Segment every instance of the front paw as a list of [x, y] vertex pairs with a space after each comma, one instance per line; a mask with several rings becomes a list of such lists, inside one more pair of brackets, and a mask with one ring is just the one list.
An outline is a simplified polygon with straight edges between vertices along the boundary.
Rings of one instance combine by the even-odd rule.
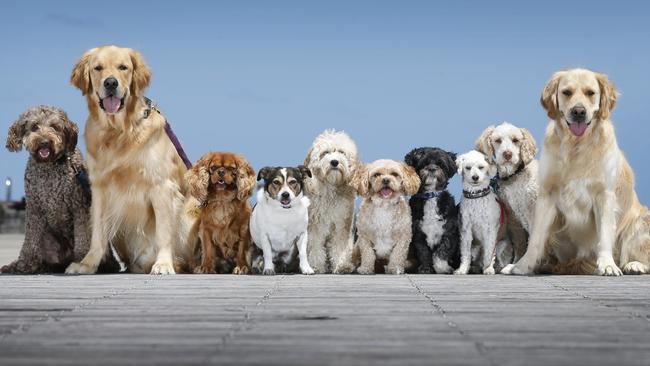
[[418, 267], [418, 274], [431, 274], [433, 273], [432, 266], [423, 264]]
[[216, 272], [214, 268], [213, 267], [201, 265], [202, 266], [199, 266], [195, 267], [193, 272], [196, 274], [215, 274]]
[[453, 272], [454, 275], [467, 275], [469, 271], [469, 267], [465, 266], [462, 266]]
[[386, 273], [389, 274], [394, 274], [399, 275], [404, 273], [404, 269], [402, 267], [398, 266], [388, 266], [386, 269]]
[[172, 263], [164, 262], [156, 262], [152, 267], [150, 274], [155, 275], [166, 275], [175, 274], [175, 271]]
[[486, 275], [493, 275], [495, 274], [495, 270], [491, 265], [490, 267], [483, 269], [483, 274]]
[[367, 266], [359, 266], [361, 267], [357, 268], [357, 273], [363, 275], [369, 275], [374, 274], [374, 268], [371, 268]]
[[532, 273], [532, 270], [528, 268], [524, 268], [524, 269], [520, 268], [517, 264], [507, 264], [500, 272], [501, 274], [508, 275], [528, 275]]
[[606, 258], [608, 259], [598, 259], [597, 264], [596, 274], [603, 276], [619, 276], [623, 275], [623, 273], [614, 262], [612, 259]]
[[305, 266], [301, 266], [301, 273], [305, 275], [311, 275], [315, 273], [315, 271], [310, 267], [312, 266], [307, 265]]
[[249, 267], [247, 266], [236, 266], [233, 271], [233, 274], [238, 275], [245, 275], [249, 273]]
[[341, 263], [337, 265], [333, 271], [334, 274], [349, 274], [353, 272], [354, 270], [354, 266], [350, 263]]
[[623, 267], [623, 273], [627, 275], [640, 275], [644, 274], [648, 272], [648, 267], [642, 263], [637, 261], [633, 261], [628, 263]]
[[66, 268], [65, 273], [68, 274], [92, 274], [96, 273], [97, 267], [93, 267], [83, 263], [84, 262], [76, 263], [78, 262], [73, 262]]
[[267, 267], [269, 268], [264, 268], [263, 273], [263, 275], [267, 275], [272, 276], [276, 274], [275, 269], [272, 267]]

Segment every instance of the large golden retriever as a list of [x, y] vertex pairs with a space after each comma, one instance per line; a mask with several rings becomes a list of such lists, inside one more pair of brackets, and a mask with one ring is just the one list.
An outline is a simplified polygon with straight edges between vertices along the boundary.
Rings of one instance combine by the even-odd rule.
[[71, 77], [72, 84], [81, 90], [86, 99], [89, 111], [85, 129], [89, 175], [92, 186], [91, 222], [92, 234], [89, 252], [81, 262], [70, 264], [65, 273], [94, 274], [110, 242], [131, 273], [175, 274], [174, 256], [184, 256], [189, 221], [184, 218], [184, 196], [185, 192], [184, 175], [187, 169], [165, 131], [166, 118], [156, 109], [152, 109], [146, 102], [143, 94], [151, 79], [151, 74], [141, 55], [135, 50], [113, 46], [104, 46], [87, 51], [74, 67]]
[[551, 119], [546, 131], [539, 169], [539, 189], [531, 235], [527, 252], [517, 263], [504, 268], [503, 274], [530, 274], [544, 264], [552, 273], [596, 274], [612, 276], [647, 273], [650, 265], [650, 215], [647, 208], [639, 203], [634, 187], [634, 175], [617, 143], [612, 123], [609, 116], [617, 101], [617, 91], [605, 75], [583, 69], [556, 72], [543, 90], [541, 102]]

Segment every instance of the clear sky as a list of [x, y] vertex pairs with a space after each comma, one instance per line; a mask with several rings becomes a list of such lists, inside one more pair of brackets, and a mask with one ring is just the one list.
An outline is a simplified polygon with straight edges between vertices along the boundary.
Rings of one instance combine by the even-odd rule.
[[[401, 159], [411, 148], [430, 145], [465, 153], [486, 126], [506, 120], [531, 129], [539, 145], [547, 119], [538, 101], [542, 88], [554, 71], [569, 67], [586, 67], [607, 73], [623, 93], [613, 116], [620, 144], [636, 173], [638, 193], [643, 203], [650, 204], [650, 170], [644, 153], [650, 134], [648, 119], [650, 75], [650, 4], [643, 1], [511, 1], [251, 1], [170, 2], [4, 1], [0, 19], [1, 56], [0, 121], [3, 131], [30, 105], [49, 104], [63, 107], [82, 130], [87, 114], [85, 99], [68, 83], [73, 64], [84, 51], [97, 45], [112, 44], [140, 49], [153, 72], [153, 81], [147, 95], [159, 103], [193, 161], [209, 150], [229, 150], [245, 154], [257, 169], [265, 165], [293, 165], [301, 163], [314, 137], [325, 128], [345, 129], [357, 142], [364, 161], [382, 158]], [[1, 149], [1, 175], [13, 177], [20, 195], [27, 153], [14, 154]], [[460, 192], [457, 178], [451, 184], [453, 193]]]

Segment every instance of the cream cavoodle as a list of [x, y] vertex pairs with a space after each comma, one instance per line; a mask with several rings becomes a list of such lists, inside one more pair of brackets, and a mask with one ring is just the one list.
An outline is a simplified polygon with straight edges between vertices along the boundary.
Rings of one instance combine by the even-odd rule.
[[350, 183], [356, 168], [359, 164], [356, 143], [343, 131], [326, 130], [315, 139], [305, 159], [305, 165], [312, 173], [313, 177], [306, 181], [305, 189], [311, 201], [309, 208], [308, 245], [308, 260], [316, 273], [351, 273], [354, 269], [352, 262], [352, 224], [356, 194]]
[[401, 162], [390, 160], [378, 160], [359, 170], [353, 182], [359, 194], [364, 198], [357, 216], [357, 226], [358, 238], [354, 246], [360, 251], [361, 263], [357, 270], [358, 274], [373, 274], [377, 264], [380, 269], [386, 260], [385, 273], [396, 274], [404, 273], [407, 261], [408, 250], [412, 235], [412, 226], [411, 210], [406, 197], [417, 193], [420, 185], [420, 178], [413, 168]]

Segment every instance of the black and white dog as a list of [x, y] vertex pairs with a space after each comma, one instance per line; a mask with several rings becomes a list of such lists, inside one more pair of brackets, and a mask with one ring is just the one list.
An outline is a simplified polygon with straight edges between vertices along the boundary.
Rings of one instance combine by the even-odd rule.
[[409, 202], [412, 213], [412, 239], [410, 249], [419, 262], [418, 273], [428, 273], [449, 274], [459, 265], [459, 234], [458, 211], [454, 198], [446, 189], [449, 180], [456, 174], [457, 168], [455, 161], [456, 154], [437, 148], [429, 147], [415, 148], [404, 157], [405, 163], [413, 167], [417, 172], [421, 180], [421, 184], [418, 193], [410, 198]]
[[280, 272], [296, 272], [296, 249], [297, 249], [299, 268], [302, 274], [313, 274], [314, 272], [307, 259], [308, 225], [308, 208], [310, 201], [303, 193], [305, 179], [311, 178], [312, 174], [308, 168], [301, 165], [297, 167], [264, 167], [259, 171], [257, 181], [264, 179], [264, 187], [258, 191], [256, 205], [253, 210], [250, 222], [250, 231], [255, 246], [251, 246], [254, 252], [252, 266], [254, 271], [259, 271], [263, 263], [262, 274], [271, 275], [275, 274], [276, 265], [280, 267]]

